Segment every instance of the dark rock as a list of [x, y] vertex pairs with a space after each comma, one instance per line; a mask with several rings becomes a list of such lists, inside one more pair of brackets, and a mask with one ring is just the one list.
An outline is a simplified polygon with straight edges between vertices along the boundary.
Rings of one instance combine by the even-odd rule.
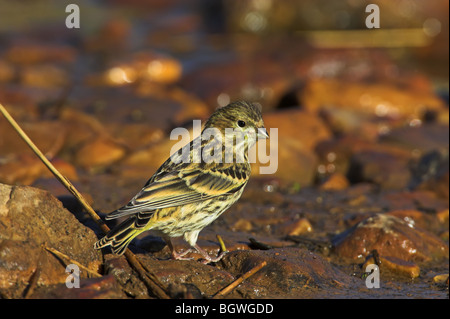
[[436, 236], [409, 223], [396, 217], [384, 214], [378, 214], [362, 221], [334, 238], [333, 242], [335, 251], [338, 256], [347, 258], [356, 259], [368, 256], [371, 251], [376, 250], [380, 256], [393, 256], [408, 261], [429, 261], [433, 259], [448, 258], [448, 246]]
[[97, 278], [84, 279], [80, 280], [80, 287], [70, 289], [64, 284], [45, 286], [36, 290], [30, 297], [32, 299], [114, 299], [125, 298], [126, 296], [122, 291], [114, 276], [110, 275]]
[[[27, 284], [31, 276], [37, 268], [41, 271], [37, 283], [39, 285], [46, 285], [64, 283], [67, 277], [65, 270], [66, 265], [71, 263], [66, 260], [61, 260], [45, 250], [44, 245], [59, 251], [93, 271], [97, 271], [101, 263], [101, 253], [93, 249], [93, 245], [97, 238], [91, 230], [83, 226], [71, 213], [64, 209], [61, 203], [48, 192], [30, 187], [23, 187], [0, 184], [0, 289], [5, 290]], [[86, 277], [86, 271], [81, 271], [81, 278]], [[20, 289], [14, 293], [20, 294]]]
[[350, 161], [350, 165], [348, 173], [349, 180], [353, 183], [366, 182], [370, 182], [378, 185], [383, 189], [405, 189], [407, 186], [411, 177], [410, 171], [408, 167], [409, 157], [401, 152], [376, 149], [367, 149], [356, 153], [354, 153]]
[[327, 290], [331, 294], [330, 290], [341, 289], [349, 286], [353, 282], [351, 278], [333, 266], [322, 257], [305, 249], [293, 248], [283, 248], [278, 249], [251, 251], [238, 251], [227, 254], [223, 259], [220, 266], [236, 276], [240, 276], [265, 261], [267, 265], [248, 279], [235, 290], [230, 296], [236, 298], [281, 298], [285, 297], [298, 298], [304, 298], [308, 297], [322, 289]]

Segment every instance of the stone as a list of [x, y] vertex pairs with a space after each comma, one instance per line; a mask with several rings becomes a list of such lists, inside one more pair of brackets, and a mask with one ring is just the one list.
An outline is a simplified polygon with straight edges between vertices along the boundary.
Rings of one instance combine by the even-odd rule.
[[445, 283], [448, 287], [449, 278], [449, 274], [441, 274], [433, 277], [433, 282], [440, 285], [445, 285]]
[[65, 284], [60, 284], [40, 287], [28, 298], [33, 299], [117, 299], [121, 298], [124, 299], [127, 297], [113, 275], [109, 275], [98, 278], [80, 279], [80, 287], [76, 288], [68, 289]]
[[331, 109], [335, 108], [346, 110], [373, 117], [378, 117], [414, 119], [423, 119], [426, 112], [435, 112], [438, 114], [446, 109], [443, 101], [430, 92], [417, 91], [398, 88], [392, 85], [377, 83], [370, 84], [347, 82], [336, 79], [316, 79], [308, 82], [304, 89], [300, 92], [302, 104], [306, 109], [317, 112], [322, 109]]
[[99, 136], [95, 139], [91, 141], [87, 142], [76, 152], [75, 156], [75, 160], [77, 164], [85, 168], [93, 168], [98, 167], [107, 166], [119, 160], [124, 156], [126, 152], [124, 146], [121, 145], [111, 140], [111, 139]]
[[322, 190], [329, 191], [337, 191], [342, 190], [347, 188], [351, 185], [346, 177], [346, 176], [340, 173], [333, 173], [320, 185], [320, 189]]
[[[252, 166], [252, 171], [257, 175], [261, 176], [269, 174], [279, 178], [286, 183], [298, 183], [302, 186], [310, 185], [314, 181], [316, 170], [317, 158], [313, 150], [318, 143], [331, 137], [331, 133], [317, 115], [294, 109], [263, 114], [266, 129], [271, 137], [268, 141], [260, 141], [254, 150], [256, 157], [256, 162]], [[262, 150], [263, 156], [259, 155]]]
[[10, 46], [6, 53], [6, 58], [13, 63], [22, 64], [33, 64], [47, 62], [55, 62], [72, 63], [76, 58], [76, 50], [70, 46], [44, 43], [46, 44], [30, 43], [18, 43]]
[[15, 74], [15, 70], [14, 67], [7, 62], [1, 59], [0, 60], [0, 83], [6, 83], [10, 81], [14, 78]]
[[396, 217], [385, 214], [376, 214], [376, 215], [365, 219], [354, 226], [338, 235], [333, 239], [334, 251], [340, 257], [355, 259], [362, 258], [368, 256], [373, 250], [377, 250], [380, 256], [393, 256], [407, 261], [420, 262], [429, 261], [435, 259], [448, 258], [448, 246], [440, 239], [432, 234]]
[[[93, 231], [81, 224], [70, 212], [63, 208], [62, 203], [46, 191], [26, 186], [11, 186], [0, 183], [0, 291], [7, 291], [12, 288], [16, 294], [25, 288], [36, 269], [41, 270], [37, 283], [39, 285], [48, 285], [64, 283], [67, 277], [64, 263], [71, 263], [56, 257], [51, 253], [44, 249], [44, 245], [59, 251], [93, 271], [98, 271], [102, 262], [101, 253], [92, 248], [97, 238]], [[86, 278], [86, 272], [81, 270], [81, 278]]]
[[313, 231], [313, 228], [310, 222], [305, 218], [300, 218], [298, 219], [293, 221], [289, 221], [282, 224], [277, 227], [277, 232], [279, 232], [285, 235], [292, 236], [297, 236], [302, 234], [309, 233]]
[[20, 70], [19, 77], [21, 82], [26, 86], [47, 88], [54, 87], [58, 87], [62, 88], [67, 86], [69, 84], [70, 78], [68, 71], [61, 67], [57, 65], [53, 64], [38, 64], [40, 65], [27, 66]]
[[325, 291], [331, 295], [331, 291], [335, 291], [349, 286], [352, 282], [352, 278], [346, 275], [328, 262], [322, 257], [305, 249], [297, 248], [277, 248], [268, 250], [238, 251], [228, 253], [222, 260], [220, 267], [236, 276], [244, 274], [264, 261], [268, 264], [252, 276], [239, 286], [235, 290], [229, 297], [234, 298], [238, 297], [243, 298], [281, 298], [289, 296], [293, 298], [304, 298], [310, 296], [313, 292], [318, 290]]
[[[395, 257], [389, 256], [379, 256], [378, 261], [378, 265], [380, 269], [380, 275], [383, 276], [385, 275], [385, 272], [387, 272], [401, 276], [407, 277], [413, 279], [419, 277], [420, 273], [420, 267], [415, 263], [406, 261]], [[372, 256], [363, 264], [362, 269], [366, 269], [367, 266], [371, 264], [377, 264]]]
[[348, 173], [348, 176], [351, 183], [368, 182], [379, 185], [382, 189], [391, 190], [393, 189], [398, 190], [406, 188], [411, 178], [411, 173], [408, 167], [410, 156], [401, 151], [384, 149], [376, 147], [375, 148], [362, 150], [353, 154], [350, 160], [350, 165]]

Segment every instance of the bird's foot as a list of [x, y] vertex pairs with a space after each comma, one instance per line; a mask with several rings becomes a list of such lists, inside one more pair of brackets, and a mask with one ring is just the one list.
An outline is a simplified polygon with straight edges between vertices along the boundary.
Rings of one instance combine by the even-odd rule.
[[197, 245], [195, 245], [194, 248], [201, 254], [204, 259], [202, 262], [203, 264], [207, 264], [213, 262], [215, 262], [214, 263], [219, 261], [226, 255], [227, 251], [222, 251], [218, 256], [214, 258], [212, 257], [204, 250]]
[[185, 257], [188, 253], [192, 252], [192, 249], [189, 249], [181, 253], [177, 253], [174, 249], [172, 252], [172, 258], [175, 260], [190, 260], [194, 259], [190, 257]]

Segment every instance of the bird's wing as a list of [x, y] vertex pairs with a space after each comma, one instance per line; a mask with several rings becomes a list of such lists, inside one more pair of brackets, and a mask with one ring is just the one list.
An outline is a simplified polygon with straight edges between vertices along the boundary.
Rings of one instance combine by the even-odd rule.
[[202, 201], [216, 197], [233, 193], [247, 184], [249, 173], [248, 168], [245, 164], [239, 165], [231, 165], [223, 164], [219, 167], [214, 168], [199, 164], [193, 167], [192, 165], [184, 165], [182, 169], [169, 171], [159, 170], [137, 195], [125, 206], [109, 214], [106, 219], [112, 219], [128, 215], [147, 212], [151, 213], [157, 209], [184, 205]]

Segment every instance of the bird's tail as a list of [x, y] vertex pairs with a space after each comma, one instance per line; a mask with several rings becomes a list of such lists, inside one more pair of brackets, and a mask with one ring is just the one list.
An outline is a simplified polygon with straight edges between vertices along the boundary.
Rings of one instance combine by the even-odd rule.
[[136, 236], [140, 234], [144, 230], [136, 228], [134, 218], [129, 218], [114, 228], [104, 237], [95, 243], [94, 246], [95, 249], [99, 249], [110, 245], [114, 254], [121, 255], [124, 253], [129, 244]]

